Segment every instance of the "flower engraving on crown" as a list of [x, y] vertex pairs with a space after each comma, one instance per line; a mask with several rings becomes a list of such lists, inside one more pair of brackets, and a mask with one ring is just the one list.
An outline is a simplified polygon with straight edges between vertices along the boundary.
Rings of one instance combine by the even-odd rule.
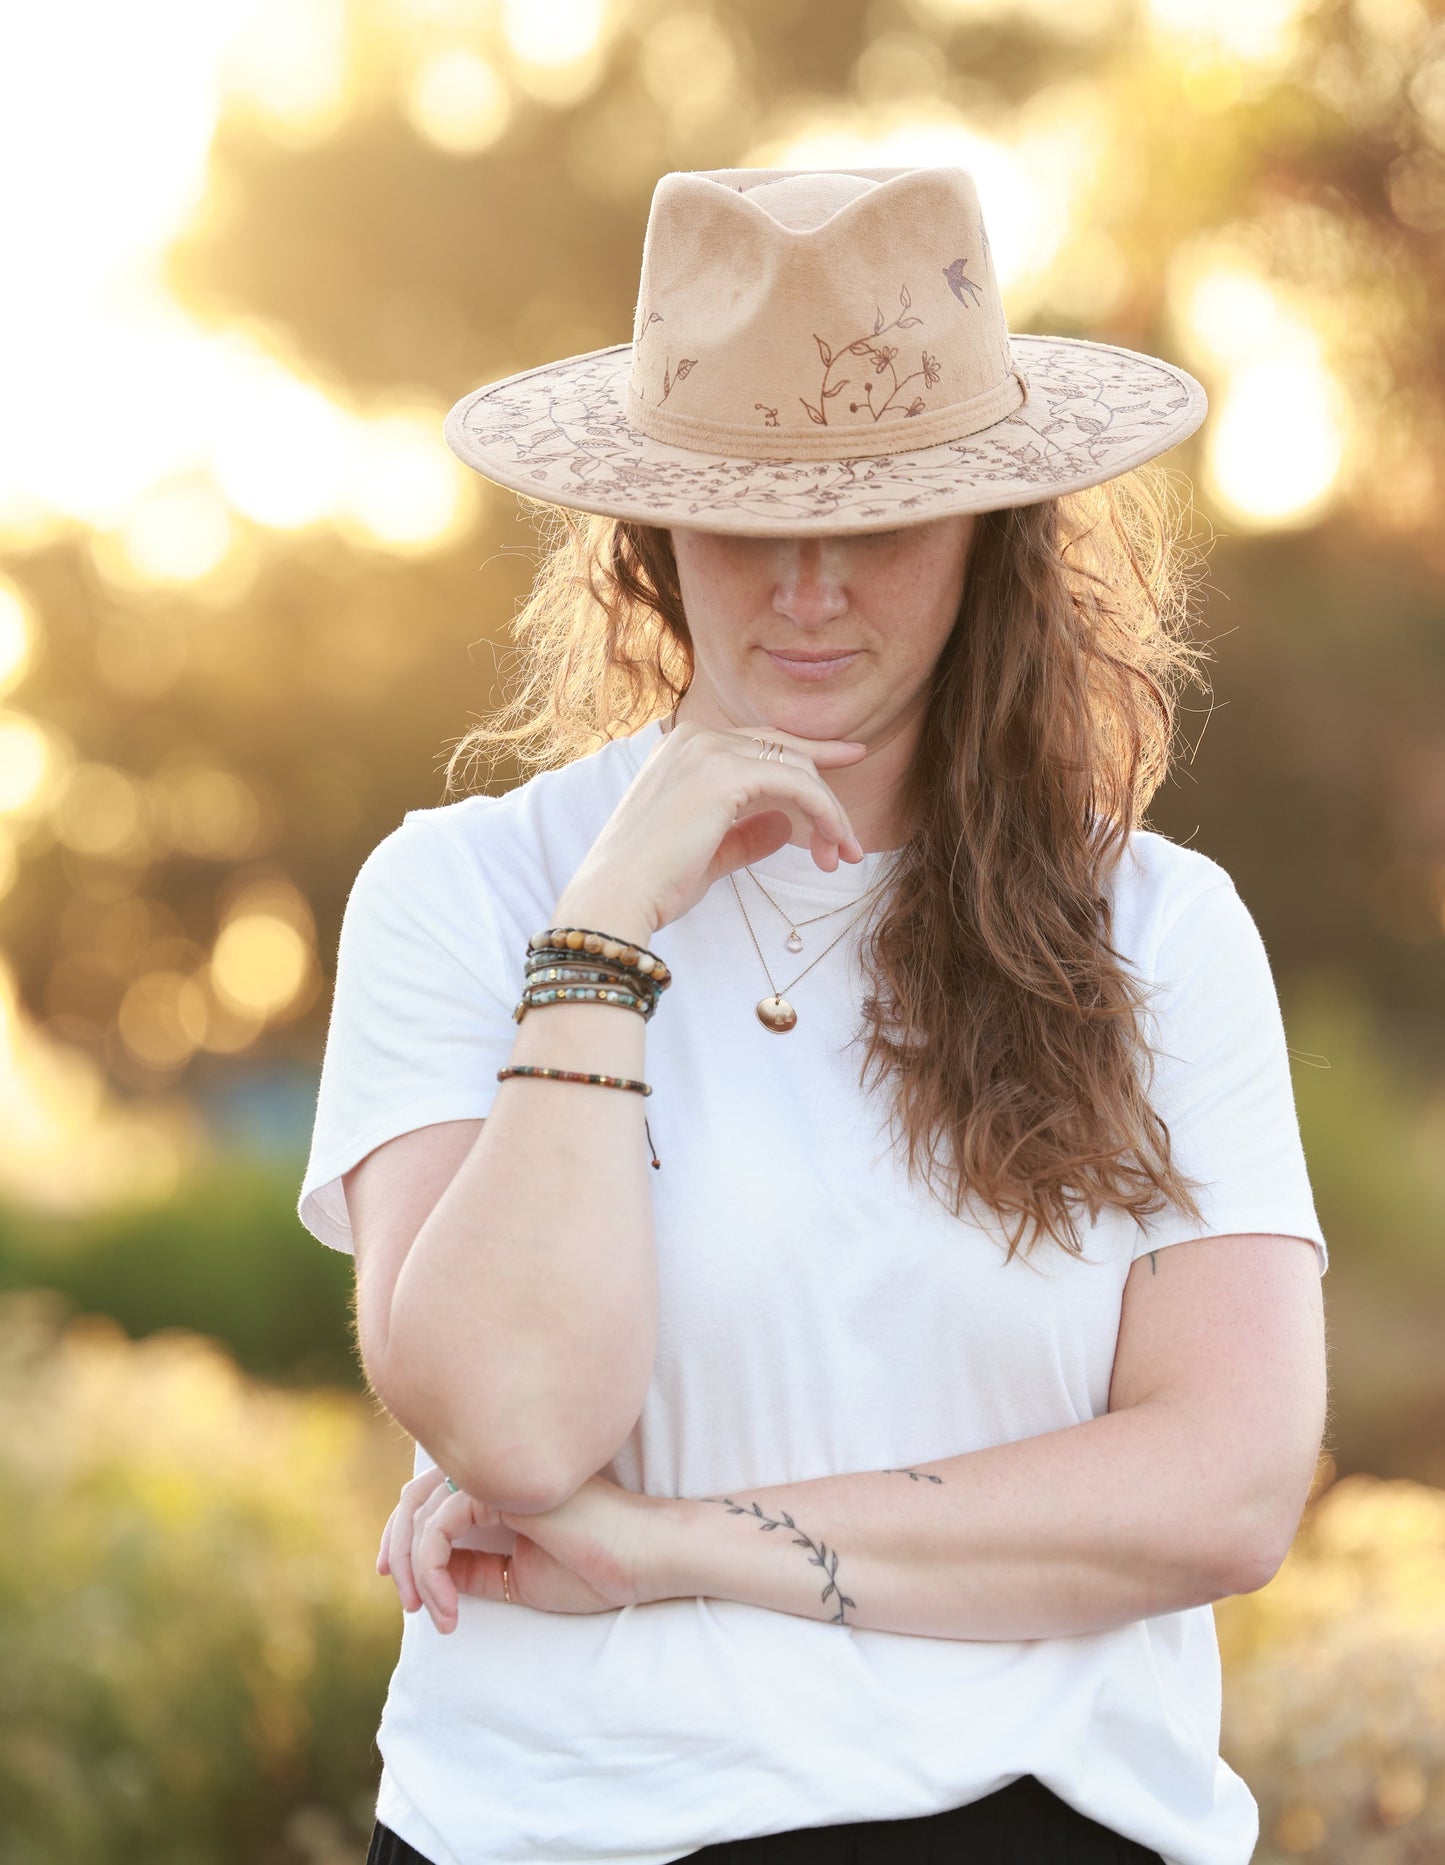
[[936, 358], [923, 350], [921, 367], [901, 378], [895, 365], [900, 352], [897, 346], [876, 343], [875, 339], [892, 331], [920, 326], [924, 320], [910, 313], [912, 300], [906, 285], [900, 288], [900, 314], [887, 324], [880, 306], [872, 333], [857, 337], [835, 351], [820, 334], [813, 332], [823, 368], [817, 404], [798, 396], [813, 424], [829, 425], [826, 403], [850, 386], [851, 377], [830, 381], [834, 367], [842, 364], [849, 355], [865, 360], [860, 365], [865, 371], [870, 365], [875, 376], [892, 375], [892, 386], [885, 400], [874, 403], [874, 381], [863, 380], [860, 400], [848, 403], [850, 413], [867, 413], [875, 423], [890, 411], [903, 418], [923, 412], [924, 400], [915, 394], [909, 406], [899, 409], [892, 406], [907, 385], [922, 376], [927, 386], [935, 386], [942, 375]]

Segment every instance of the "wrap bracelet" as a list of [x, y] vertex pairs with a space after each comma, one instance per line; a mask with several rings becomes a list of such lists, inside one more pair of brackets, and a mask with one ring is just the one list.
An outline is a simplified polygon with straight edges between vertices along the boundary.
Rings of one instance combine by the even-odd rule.
[[529, 950], [554, 952], [566, 958], [584, 951], [638, 972], [654, 981], [660, 989], [666, 989], [673, 979], [670, 970], [661, 958], [644, 947], [620, 940], [595, 929], [568, 927], [553, 927], [533, 934], [529, 942]]

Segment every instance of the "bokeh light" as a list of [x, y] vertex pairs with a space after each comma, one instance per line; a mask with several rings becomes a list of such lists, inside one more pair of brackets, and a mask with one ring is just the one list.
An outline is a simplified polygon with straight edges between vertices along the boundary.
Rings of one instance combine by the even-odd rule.
[[13, 817], [33, 817], [47, 810], [56, 798], [63, 783], [69, 752], [58, 734], [40, 722], [19, 712], [0, 712], [0, 813]]
[[19, 590], [4, 579], [0, 579], [0, 696], [10, 693], [21, 683], [32, 662], [34, 650], [35, 626], [31, 606]]
[[440, 52], [416, 67], [404, 91], [404, 108], [414, 128], [435, 146], [454, 155], [475, 156], [491, 146], [507, 128], [512, 116], [510, 91], [494, 63], [469, 48], [456, 47]]
[[251, 887], [234, 903], [217, 936], [209, 965], [209, 981], [218, 1000], [239, 1015], [265, 1021], [298, 1015], [317, 990], [312, 922], [305, 901], [287, 884], [276, 882]]
[[1212, 377], [1214, 404], [1204, 437], [1206, 478], [1211, 494], [1235, 525], [1250, 530], [1281, 529], [1314, 521], [1327, 509], [1339, 485], [1345, 457], [1349, 416], [1342, 393], [1330, 376], [1316, 332], [1269, 281], [1227, 253], [1206, 243], [1182, 247], [1174, 258], [1170, 281], [1170, 303], [1191, 360]]

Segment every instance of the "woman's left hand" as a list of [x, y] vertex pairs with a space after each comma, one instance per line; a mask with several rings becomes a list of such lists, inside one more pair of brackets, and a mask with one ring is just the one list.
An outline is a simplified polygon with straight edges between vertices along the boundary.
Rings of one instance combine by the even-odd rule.
[[406, 1612], [425, 1606], [440, 1633], [456, 1629], [459, 1594], [503, 1601], [502, 1554], [454, 1546], [470, 1529], [506, 1527], [517, 1534], [507, 1577], [512, 1603], [546, 1611], [592, 1614], [667, 1596], [657, 1557], [665, 1500], [637, 1494], [594, 1474], [562, 1505], [540, 1514], [512, 1514], [446, 1486], [442, 1471], [432, 1468], [408, 1482], [383, 1534], [376, 1571], [392, 1576]]

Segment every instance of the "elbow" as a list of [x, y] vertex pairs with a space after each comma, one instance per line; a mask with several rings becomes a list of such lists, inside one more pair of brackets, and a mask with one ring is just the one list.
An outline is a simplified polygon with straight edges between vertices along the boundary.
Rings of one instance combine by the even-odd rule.
[[[372, 1386], [389, 1413], [426, 1451], [442, 1471], [471, 1496], [517, 1514], [539, 1514], [562, 1505], [590, 1476], [605, 1466], [630, 1433], [630, 1428], [615, 1440], [598, 1436], [599, 1414], [595, 1409], [578, 1431], [563, 1434], [535, 1429], [520, 1437], [488, 1421], [477, 1395], [451, 1393], [437, 1377], [435, 1368], [424, 1368], [420, 1378], [404, 1377], [394, 1365], [378, 1369]], [[535, 1418], [540, 1407], [531, 1406], [524, 1413]]]
[[470, 1410], [439, 1389], [435, 1381], [412, 1381], [400, 1375], [395, 1367], [379, 1367], [369, 1374], [374, 1392], [392, 1418], [425, 1450], [438, 1467], [469, 1495], [514, 1513], [538, 1514], [558, 1505], [572, 1491], [562, 1489], [557, 1475], [531, 1442], [515, 1445], [489, 1441], [472, 1427]]
[[1229, 1543], [1214, 1564], [1215, 1582], [1219, 1588], [1216, 1598], [1257, 1592], [1270, 1583], [1279, 1572], [1291, 1548], [1298, 1525], [1298, 1515], [1287, 1521], [1282, 1520], [1278, 1506], [1268, 1510], [1245, 1505], [1230, 1513], [1232, 1517]]
[[1234, 1551], [1233, 1558], [1223, 1563], [1218, 1572], [1216, 1583], [1219, 1589], [1214, 1597], [1221, 1598], [1254, 1593], [1271, 1582], [1283, 1564], [1284, 1554], [1271, 1546], [1251, 1543]]

